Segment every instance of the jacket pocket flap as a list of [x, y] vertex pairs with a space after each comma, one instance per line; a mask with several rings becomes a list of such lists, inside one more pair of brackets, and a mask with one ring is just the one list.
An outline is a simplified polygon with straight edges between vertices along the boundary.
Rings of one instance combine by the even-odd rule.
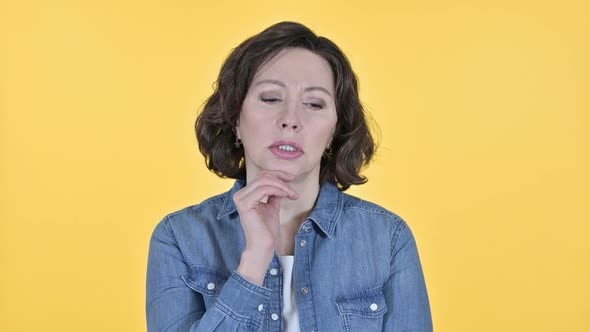
[[181, 276], [186, 285], [190, 288], [200, 293], [208, 295], [217, 295], [221, 290], [230, 275], [217, 269], [205, 266], [191, 266], [188, 274]]
[[383, 294], [382, 286], [373, 288], [341, 296], [336, 297], [335, 301], [341, 314], [350, 314], [368, 317], [381, 317], [387, 310], [384, 293]]

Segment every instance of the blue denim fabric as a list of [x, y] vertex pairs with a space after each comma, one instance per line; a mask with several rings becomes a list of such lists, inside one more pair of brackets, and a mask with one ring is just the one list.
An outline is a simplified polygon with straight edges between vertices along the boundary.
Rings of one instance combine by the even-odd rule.
[[[326, 182], [321, 188], [315, 208], [296, 234], [294, 260], [294, 278], [301, 331], [433, 331], [428, 295], [415, 239], [406, 222], [396, 214], [376, 205], [340, 191], [333, 182]], [[246, 184], [238, 179], [229, 191], [167, 215], [155, 227], [150, 242], [147, 275], [146, 311], [148, 331], [282, 331], [282, 271], [276, 251], [268, 269], [262, 286], [251, 283], [236, 272], [246, 241], [232, 195]], [[273, 312], [279, 316], [277, 320], [271, 319]]]

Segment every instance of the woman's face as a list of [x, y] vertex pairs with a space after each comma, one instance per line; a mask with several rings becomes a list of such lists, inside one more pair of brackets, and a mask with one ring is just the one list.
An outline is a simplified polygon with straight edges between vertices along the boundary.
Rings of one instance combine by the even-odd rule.
[[334, 85], [331, 68], [326, 60], [308, 50], [300, 48], [286, 48], [259, 69], [255, 75], [243, 102], [235, 134], [242, 140], [245, 153], [245, 162], [248, 180], [262, 170], [281, 170], [295, 175], [297, 180], [311, 177], [319, 180], [320, 161], [323, 153], [330, 143], [335, 130], [337, 119]]

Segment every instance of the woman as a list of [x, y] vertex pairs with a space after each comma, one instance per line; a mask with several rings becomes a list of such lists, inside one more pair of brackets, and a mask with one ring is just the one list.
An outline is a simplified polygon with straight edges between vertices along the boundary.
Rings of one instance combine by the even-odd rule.
[[222, 67], [214, 93], [207, 101], [195, 125], [200, 150], [206, 158], [208, 168], [220, 176], [237, 179], [229, 191], [168, 215], [157, 225], [151, 238], [148, 261], [146, 306], [148, 331], [432, 331], [429, 301], [415, 240], [409, 227], [399, 216], [377, 205], [343, 193], [351, 186], [367, 182], [358, 171], [372, 159], [374, 145], [358, 95], [357, 80], [346, 57], [335, 44], [298, 23], [282, 21], [248, 39], [232, 51]]

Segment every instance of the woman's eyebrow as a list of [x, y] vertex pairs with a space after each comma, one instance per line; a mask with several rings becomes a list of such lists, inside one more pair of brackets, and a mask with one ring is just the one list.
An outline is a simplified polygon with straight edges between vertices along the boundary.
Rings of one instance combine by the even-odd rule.
[[[254, 85], [257, 86], [264, 83], [276, 84], [284, 88], [286, 88], [286, 84], [281, 81], [270, 79], [266, 79], [264, 80], [259, 81]], [[322, 91], [329, 95], [331, 98], [332, 96], [328, 90], [323, 87], [319, 86], [312, 86], [304, 89], [304, 91], [308, 91], [317, 90]]]

